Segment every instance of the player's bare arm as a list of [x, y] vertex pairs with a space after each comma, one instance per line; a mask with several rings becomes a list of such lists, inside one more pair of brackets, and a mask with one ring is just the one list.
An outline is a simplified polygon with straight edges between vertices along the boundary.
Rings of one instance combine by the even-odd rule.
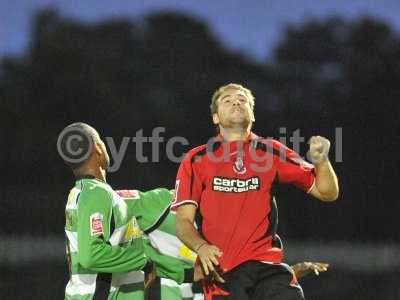
[[330, 146], [329, 140], [323, 137], [319, 136], [313, 136], [310, 140], [310, 147], [308, 155], [309, 158], [315, 167], [315, 175], [316, 173], [315, 183], [310, 192], [311, 195], [323, 201], [327, 202], [334, 201], [338, 198], [339, 192], [338, 180], [334, 170], [330, 162], [328, 157]]
[[190, 248], [197, 253], [203, 268], [205, 275], [213, 275], [215, 279], [221, 282], [224, 282], [221, 276], [216, 271], [214, 266], [219, 266], [218, 258], [223, 254], [218, 247], [211, 245], [205, 240], [201, 236], [197, 230], [194, 225], [194, 221], [196, 210], [196, 206], [189, 204], [178, 206], [176, 217], [176, 225], [177, 235], [180, 240]]

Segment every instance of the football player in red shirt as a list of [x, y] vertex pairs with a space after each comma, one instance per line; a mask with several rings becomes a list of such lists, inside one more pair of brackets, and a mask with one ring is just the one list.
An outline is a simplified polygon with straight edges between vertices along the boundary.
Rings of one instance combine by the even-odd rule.
[[[322, 201], [331, 202], [338, 198], [339, 190], [337, 177], [328, 158], [330, 143], [326, 138], [315, 136], [310, 139], [309, 158], [313, 164], [304, 161], [299, 155], [276, 140], [260, 138], [251, 131], [254, 120], [254, 98], [250, 90], [238, 84], [229, 84], [219, 88], [214, 94], [210, 105], [213, 122], [218, 128], [220, 134], [204, 145], [194, 148], [188, 152], [181, 164], [177, 175], [176, 188], [176, 198], [171, 208], [177, 212], [176, 228], [178, 237], [188, 246], [197, 253], [206, 275], [212, 274], [219, 283], [210, 288], [205, 288], [206, 299], [218, 294], [214, 299], [264, 299], [279, 300], [304, 299], [303, 293], [294, 276], [291, 268], [282, 262], [282, 249], [273, 245], [277, 227], [277, 210], [273, 191], [276, 184], [292, 184]], [[201, 233], [193, 226], [197, 209], [202, 217]], [[223, 278], [219, 276], [220, 269], [224, 272]]]

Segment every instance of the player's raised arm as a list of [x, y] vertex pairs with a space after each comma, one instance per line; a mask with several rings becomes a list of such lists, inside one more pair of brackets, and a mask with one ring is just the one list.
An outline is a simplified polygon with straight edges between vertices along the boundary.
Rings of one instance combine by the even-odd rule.
[[326, 202], [334, 201], [338, 198], [339, 194], [339, 189], [338, 180], [334, 170], [330, 162], [328, 157], [330, 146], [329, 140], [323, 137], [319, 136], [313, 136], [310, 140], [310, 147], [308, 155], [309, 158], [313, 163], [315, 167], [315, 183], [311, 190], [310, 189], [310, 194], [319, 199]]

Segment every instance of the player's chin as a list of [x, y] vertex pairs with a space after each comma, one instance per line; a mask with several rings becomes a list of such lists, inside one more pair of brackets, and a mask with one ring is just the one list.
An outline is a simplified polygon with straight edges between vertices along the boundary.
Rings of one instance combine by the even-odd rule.
[[230, 122], [233, 125], [240, 125], [246, 127], [251, 123], [251, 120], [249, 116], [243, 115], [240, 115], [236, 116], [231, 116]]
[[230, 115], [231, 115], [231, 118], [238, 119], [248, 118], [248, 117], [246, 112], [242, 110], [236, 110], [232, 111]]

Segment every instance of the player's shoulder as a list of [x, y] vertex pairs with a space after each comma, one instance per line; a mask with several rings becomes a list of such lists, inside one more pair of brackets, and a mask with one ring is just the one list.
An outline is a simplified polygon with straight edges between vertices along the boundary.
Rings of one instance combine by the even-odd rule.
[[272, 138], [267, 138], [265, 139], [261, 139], [259, 142], [263, 145], [265, 145], [263, 149], [268, 149], [265, 151], [270, 151], [274, 154], [276, 158], [278, 158], [278, 156], [281, 161], [288, 161], [297, 165], [300, 165], [308, 168], [312, 168], [314, 166], [313, 165], [304, 160], [296, 151], [290, 148], [280, 141]]
[[207, 148], [207, 144], [203, 144], [195, 147], [189, 150], [186, 154], [184, 158], [185, 161], [193, 161], [196, 157], [201, 156], [205, 154], [206, 154]]
[[113, 191], [111, 187], [107, 184], [103, 182], [93, 179], [83, 179], [80, 183], [81, 187], [81, 191], [79, 199], [81, 203], [83, 201], [81, 200], [88, 201], [89, 201], [93, 199], [98, 199], [111, 200], [112, 198], [112, 193]]
[[285, 149], [288, 147], [281, 142], [280, 141], [273, 138], [269, 138], [259, 137], [253, 141], [259, 145], [265, 146], [261, 148], [276, 150], [277, 151], [279, 151], [281, 149]]

